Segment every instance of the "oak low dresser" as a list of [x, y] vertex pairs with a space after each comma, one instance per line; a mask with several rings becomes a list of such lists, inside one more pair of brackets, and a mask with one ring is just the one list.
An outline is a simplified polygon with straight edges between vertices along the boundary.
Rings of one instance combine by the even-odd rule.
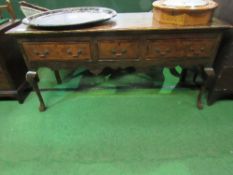
[[[27, 25], [22, 24], [6, 32], [17, 39], [20, 46], [29, 70], [27, 74], [27, 79], [32, 85], [40, 101], [40, 111], [44, 111], [46, 107], [37, 84], [38, 77], [36, 71], [39, 67], [47, 67], [54, 70], [58, 82], [62, 82], [59, 76], [59, 69], [73, 69], [79, 66], [84, 66], [92, 72], [98, 74], [104, 67], [119, 68], [124, 68], [133, 66], [140, 71], [146, 71], [151, 66], [174, 67], [178, 65], [187, 68], [197, 66], [203, 70], [209, 75], [214, 75], [212, 65], [215, 58], [221, 39], [222, 33], [231, 26], [216, 19], [208, 26], [182, 27], [167, 25], [162, 25], [153, 21], [153, 14], [149, 12], [147, 13], [120, 13], [112, 20], [96, 26], [92, 26], [62, 30], [42, 30], [29, 28]], [[201, 92], [198, 97], [198, 108], [202, 107], [201, 100]], [[206, 79], [206, 86], [208, 83], [208, 79]]]

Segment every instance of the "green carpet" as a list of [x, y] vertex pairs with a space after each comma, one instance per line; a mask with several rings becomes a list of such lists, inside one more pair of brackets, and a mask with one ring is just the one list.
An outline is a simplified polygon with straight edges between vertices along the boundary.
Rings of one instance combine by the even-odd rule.
[[43, 69], [39, 72], [41, 79], [40, 88], [59, 88], [76, 87], [83, 82], [95, 82], [99, 88], [85, 89], [76, 92], [54, 91], [43, 91], [43, 96], [48, 107], [47, 111], [43, 113], [38, 112], [38, 102], [34, 92], [29, 95], [24, 104], [20, 105], [14, 101], [0, 101], [0, 175], [124, 175], [233, 175], [233, 101], [220, 101], [210, 107], [206, 106], [202, 112], [196, 108], [196, 90], [171, 88], [177, 83], [178, 79], [170, 75], [168, 70], [164, 70], [165, 78], [161, 89], [134, 88], [122, 89], [113, 87], [120, 84], [129, 85], [138, 82], [146, 83], [151, 82], [156, 84], [148, 75], [134, 73], [112, 78], [110, 75], [94, 77], [84, 77], [76, 71], [71, 75], [67, 72], [63, 72], [63, 84], [57, 86], [51, 70]]
[[9, 19], [3, 18], [4, 19], [0, 19], [0, 25], [6, 23], [8, 20], [9, 22]]

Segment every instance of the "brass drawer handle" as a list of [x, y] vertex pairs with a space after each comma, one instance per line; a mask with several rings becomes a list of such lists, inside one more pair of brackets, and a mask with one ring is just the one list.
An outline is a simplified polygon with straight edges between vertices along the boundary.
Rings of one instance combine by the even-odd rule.
[[45, 50], [41, 52], [37, 51], [33, 51], [35, 54], [36, 55], [40, 57], [41, 58], [45, 58], [49, 55], [49, 51], [47, 50]]
[[76, 57], [74, 58], [81, 56], [79, 55], [83, 54], [83, 50], [82, 49], [78, 49], [76, 54], [74, 56], [71, 49], [67, 49], [67, 54], [73, 56], [71, 57]]
[[201, 49], [201, 52], [203, 52], [205, 51], [205, 47], [201, 47], [200, 51]]
[[122, 53], [115, 53], [114, 55], [117, 57], [119, 57], [123, 55]]
[[165, 52], [163, 52], [159, 55], [164, 56], [166, 56], [167, 53]]
[[160, 50], [160, 48], [156, 48], [155, 50], [157, 54], [161, 55], [162, 56], [167, 56], [165, 55], [171, 52], [171, 49], [169, 48], [163, 51]]
[[118, 51], [115, 51], [117, 50], [113, 48], [112, 51], [113, 56], [118, 57], [120, 57], [127, 53], [127, 49], [122, 49]]

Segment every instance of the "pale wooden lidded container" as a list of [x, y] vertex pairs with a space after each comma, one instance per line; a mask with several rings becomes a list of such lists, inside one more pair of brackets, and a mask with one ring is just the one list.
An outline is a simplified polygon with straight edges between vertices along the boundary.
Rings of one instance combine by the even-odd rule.
[[168, 6], [164, 4], [164, 0], [158, 0], [153, 3], [153, 17], [157, 22], [165, 24], [169, 24], [185, 26], [207, 25], [211, 22], [214, 11], [217, 7], [219, 5], [215, 2], [211, 0], [204, 0], [208, 3], [207, 4], [202, 6], [174, 6]]

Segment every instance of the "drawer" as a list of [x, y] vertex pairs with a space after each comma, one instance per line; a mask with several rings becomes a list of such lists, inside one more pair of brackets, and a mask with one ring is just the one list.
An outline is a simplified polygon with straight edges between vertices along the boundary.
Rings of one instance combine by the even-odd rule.
[[111, 59], [115, 60], [120, 59], [137, 59], [139, 56], [139, 45], [137, 40], [117, 40], [111, 39], [113, 40], [102, 40], [98, 41], [98, 59], [102, 59], [107, 60], [107, 59], [111, 60]]
[[91, 54], [90, 43], [88, 42], [61, 42], [63, 43], [55, 42], [23, 42], [22, 45], [26, 55], [27, 59], [32, 61], [41, 60], [47, 60], [52, 61], [52, 60], [56, 61], [69, 60], [87, 60], [91, 59]]
[[217, 46], [218, 40], [217, 40], [213, 38], [194, 39], [182, 38], [176, 38], [174, 39], [156, 39], [146, 40], [146, 46], [144, 52], [144, 57], [147, 59], [168, 58], [193, 58], [197, 57], [202, 58], [212, 58], [214, 53]]

